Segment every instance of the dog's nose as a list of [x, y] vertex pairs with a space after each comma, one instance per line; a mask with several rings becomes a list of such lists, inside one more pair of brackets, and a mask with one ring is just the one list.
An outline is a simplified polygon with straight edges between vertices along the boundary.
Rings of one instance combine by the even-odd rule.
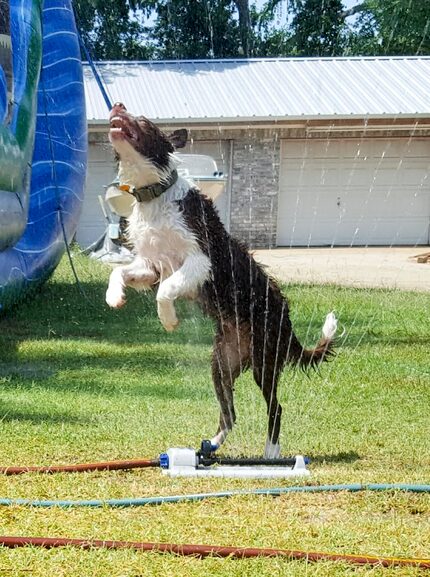
[[114, 115], [120, 111], [125, 111], [127, 110], [124, 104], [120, 102], [118, 102], [114, 104], [111, 111], [111, 115]]

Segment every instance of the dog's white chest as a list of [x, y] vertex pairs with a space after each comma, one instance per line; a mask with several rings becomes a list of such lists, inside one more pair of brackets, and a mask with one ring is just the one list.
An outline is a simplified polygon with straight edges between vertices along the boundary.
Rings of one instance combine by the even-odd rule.
[[166, 278], [181, 267], [186, 257], [199, 249], [197, 243], [192, 234], [185, 225], [177, 204], [163, 199], [156, 199], [148, 203], [136, 203], [129, 219], [128, 234], [137, 254], [151, 260], [158, 269], [162, 278]]

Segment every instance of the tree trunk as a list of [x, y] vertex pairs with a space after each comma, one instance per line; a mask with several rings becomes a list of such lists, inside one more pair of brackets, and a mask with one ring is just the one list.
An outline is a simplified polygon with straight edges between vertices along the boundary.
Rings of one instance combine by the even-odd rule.
[[251, 40], [252, 34], [251, 21], [249, 7], [249, 0], [234, 0], [238, 10], [239, 20], [239, 25], [242, 47], [245, 57], [251, 56], [252, 51]]

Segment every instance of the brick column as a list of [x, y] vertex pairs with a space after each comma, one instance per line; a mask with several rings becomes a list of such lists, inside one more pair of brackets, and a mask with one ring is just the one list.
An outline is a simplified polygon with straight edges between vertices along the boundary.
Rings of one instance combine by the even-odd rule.
[[277, 211], [278, 203], [280, 148], [278, 134], [273, 131], [253, 129], [236, 133], [233, 145], [233, 155], [230, 229], [233, 236], [243, 241], [251, 248], [270, 248], [276, 246]]

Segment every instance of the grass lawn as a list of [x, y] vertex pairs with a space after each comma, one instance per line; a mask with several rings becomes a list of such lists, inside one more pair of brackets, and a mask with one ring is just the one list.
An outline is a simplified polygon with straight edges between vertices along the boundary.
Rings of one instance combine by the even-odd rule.
[[[191, 303], [180, 303], [181, 326], [174, 334], [166, 334], [156, 318], [153, 295], [131, 294], [126, 308], [114, 312], [103, 303], [109, 269], [84, 257], [74, 257], [85, 297], [78, 291], [66, 258], [42, 291], [0, 321], [0, 373], [1, 465], [36, 465], [157, 456], [171, 446], [199, 446], [201, 440], [215, 434], [219, 410], [210, 379], [211, 325]], [[293, 324], [300, 339], [310, 347], [317, 340], [325, 314], [335, 308], [344, 329], [334, 361], [309, 377], [298, 371], [284, 370], [280, 388], [284, 411], [281, 446], [285, 455], [301, 453], [312, 458], [310, 483], [392, 482], [430, 483], [430, 294], [394, 291], [292, 285], [284, 288], [291, 304]], [[57, 536], [285, 548], [410, 557], [430, 557], [430, 495], [366, 492], [354, 494], [291, 494], [276, 498], [256, 496], [128, 509], [43, 509], [0, 506], [0, 533], [6, 535]], [[0, 551], [0, 576], [95, 576], [99, 577], [184, 576], [420, 575], [417, 569], [355, 567], [333, 562], [311, 563], [278, 559], [237, 560], [212, 558], [204, 560], [130, 551], [60, 549], [49, 551], [29, 548]], [[0, 497], [54, 499], [115, 498], [289, 485], [288, 481], [169, 479], [154, 468], [140, 471], [0, 477]], [[261, 454], [264, 448], [266, 423], [264, 401], [249, 374], [240, 378], [236, 392], [237, 425], [223, 449], [223, 454], [244, 455]]]

